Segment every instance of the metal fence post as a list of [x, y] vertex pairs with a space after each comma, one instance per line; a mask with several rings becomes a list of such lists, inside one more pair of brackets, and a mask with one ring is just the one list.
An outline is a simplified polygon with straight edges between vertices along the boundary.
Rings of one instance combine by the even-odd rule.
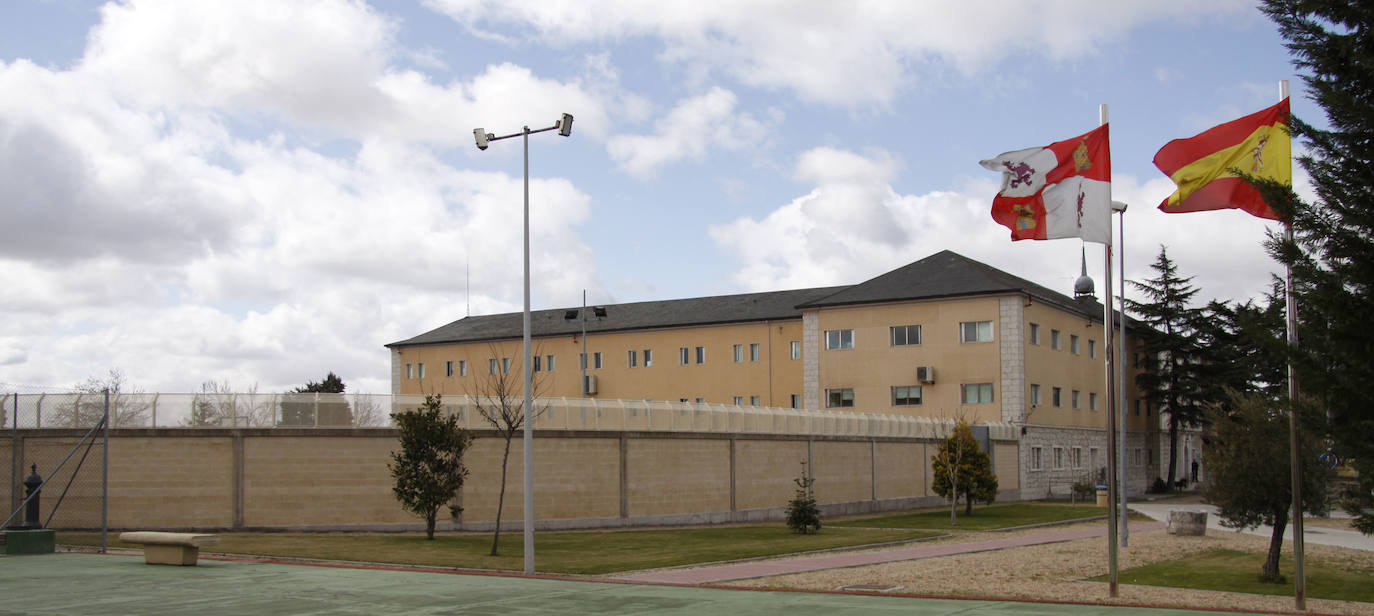
[[110, 392], [108, 388], [104, 390], [103, 437], [102, 485], [101, 508], [101, 553], [107, 553], [108, 515], [108, 476], [109, 454], [110, 407], [109, 400]]

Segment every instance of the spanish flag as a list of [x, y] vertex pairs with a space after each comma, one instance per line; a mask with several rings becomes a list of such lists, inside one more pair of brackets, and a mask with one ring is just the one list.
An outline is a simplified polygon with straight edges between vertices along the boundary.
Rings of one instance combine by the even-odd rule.
[[1219, 125], [1190, 138], [1173, 140], [1160, 149], [1154, 158], [1155, 165], [1173, 180], [1179, 188], [1158, 207], [1169, 214], [1234, 208], [1243, 210], [1255, 216], [1275, 220], [1279, 219], [1255, 188], [1236, 175], [1235, 170], [1291, 185], [1291, 139], [1288, 131], [1290, 107], [1286, 98], [1276, 105], [1236, 120]]

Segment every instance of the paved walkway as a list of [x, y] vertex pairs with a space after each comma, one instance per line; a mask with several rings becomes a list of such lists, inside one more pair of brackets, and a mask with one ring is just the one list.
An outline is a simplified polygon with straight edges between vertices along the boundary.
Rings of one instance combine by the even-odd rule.
[[[878, 551], [844, 552], [820, 556], [810, 556], [778, 560], [755, 561], [696, 568], [668, 569], [634, 573], [612, 578], [617, 580], [677, 584], [704, 584], [820, 570], [851, 567], [1044, 544], [1106, 536], [1107, 530], [1105, 522], [1093, 528], [1072, 530], [1050, 530], [1040, 533], [975, 542], [959, 543], [918, 544], [912, 547]], [[1164, 524], [1157, 522], [1134, 522], [1129, 526], [1132, 533], [1163, 528]]]
[[329, 567], [201, 559], [199, 567], [146, 566], [141, 556], [61, 553], [30, 556], [0, 556], [0, 614], [44, 616], [258, 615], [476, 615], [615, 614], [648, 615], [726, 614], [744, 616], [784, 613], [789, 616], [834, 615], [975, 616], [1202, 616], [1216, 612], [1134, 607], [774, 591], [742, 590], [466, 574], [450, 572]]
[[[1254, 529], [1239, 530], [1223, 527], [1218, 516], [1216, 507], [1200, 503], [1157, 503], [1143, 502], [1141, 503], [1128, 503], [1128, 508], [1160, 521], [1167, 523], [1169, 511], [1176, 510], [1208, 512], [1207, 527], [1209, 531], [1222, 532], [1241, 532], [1268, 537], [1272, 536], [1272, 526], [1262, 525]], [[1366, 536], [1356, 531], [1319, 527], [1305, 524], [1303, 535], [1305, 544], [1317, 544], [1339, 546], [1370, 551], [1374, 551], [1374, 536]], [[1293, 527], [1290, 523], [1285, 530], [1285, 539], [1291, 542], [1293, 535]], [[1335, 512], [1332, 517], [1342, 517], [1339, 512]]]

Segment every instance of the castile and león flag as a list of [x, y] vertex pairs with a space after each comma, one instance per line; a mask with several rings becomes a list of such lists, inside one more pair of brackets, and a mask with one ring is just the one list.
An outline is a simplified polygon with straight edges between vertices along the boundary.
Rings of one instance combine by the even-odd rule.
[[992, 218], [1010, 229], [1012, 240], [1040, 240], [1070, 238], [1105, 244], [1110, 243], [1111, 178], [1108, 124], [1103, 124], [1088, 133], [1046, 146], [1008, 152], [980, 162], [983, 167], [1003, 173], [1002, 186], [993, 202]]

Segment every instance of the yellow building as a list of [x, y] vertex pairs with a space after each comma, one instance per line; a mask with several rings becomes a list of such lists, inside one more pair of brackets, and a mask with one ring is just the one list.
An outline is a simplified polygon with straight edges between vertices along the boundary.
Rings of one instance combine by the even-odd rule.
[[[1019, 427], [1023, 494], [1071, 483], [1105, 466], [1106, 409], [1104, 309], [1087, 288], [1076, 299], [946, 250], [856, 285], [712, 297], [535, 311], [531, 321], [537, 396], [674, 401], [852, 411], [967, 419], [971, 424], [1006, 423]], [[523, 366], [521, 313], [468, 317], [389, 346], [392, 356], [392, 394], [482, 394], [494, 375], [520, 375]], [[1127, 456], [1130, 491], [1140, 491], [1158, 473], [1157, 420], [1148, 405], [1137, 403], [1133, 370], [1127, 377]]]

